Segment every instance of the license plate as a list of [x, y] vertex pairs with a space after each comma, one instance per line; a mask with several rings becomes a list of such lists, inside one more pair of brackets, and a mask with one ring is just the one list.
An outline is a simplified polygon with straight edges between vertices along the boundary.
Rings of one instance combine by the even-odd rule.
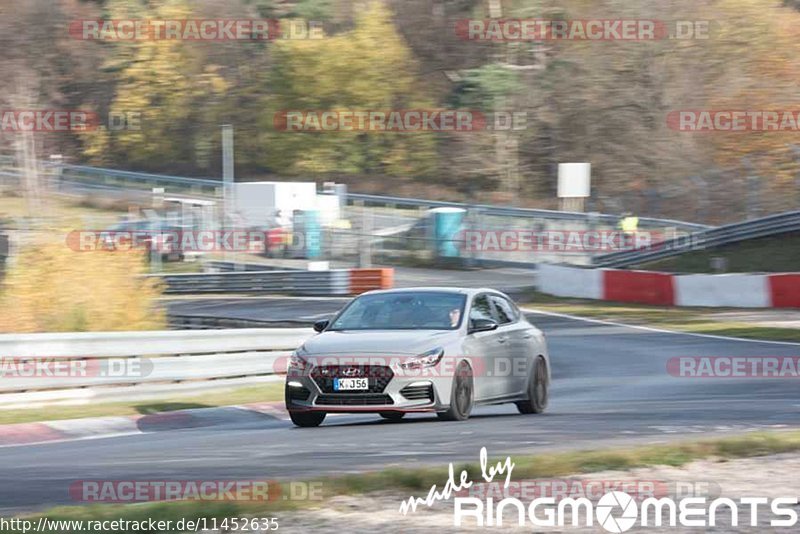
[[351, 391], [358, 390], [363, 391], [369, 389], [368, 378], [340, 378], [334, 379], [334, 391]]

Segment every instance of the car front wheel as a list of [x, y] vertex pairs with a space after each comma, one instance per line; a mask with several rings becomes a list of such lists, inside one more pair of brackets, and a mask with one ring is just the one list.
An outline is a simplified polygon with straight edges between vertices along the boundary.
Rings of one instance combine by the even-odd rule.
[[290, 411], [289, 414], [292, 421], [297, 427], [317, 427], [323, 422], [327, 414], [323, 412], [294, 412]]
[[474, 383], [472, 371], [470, 367], [467, 363], [462, 361], [456, 368], [450, 402], [450, 406], [448, 410], [444, 412], [437, 412], [437, 415], [440, 419], [448, 421], [460, 421], [467, 420], [470, 416], [473, 405], [474, 397]]

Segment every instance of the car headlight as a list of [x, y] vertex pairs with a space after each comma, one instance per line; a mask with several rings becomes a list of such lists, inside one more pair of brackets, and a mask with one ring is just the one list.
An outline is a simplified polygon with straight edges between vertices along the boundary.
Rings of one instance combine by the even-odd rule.
[[444, 349], [439, 347], [436, 348], [428, 351], [412, 358], [411, 358], [400, 364], [401, 369], [417, 369], [436, 366], [442, 358], [444, 353]]

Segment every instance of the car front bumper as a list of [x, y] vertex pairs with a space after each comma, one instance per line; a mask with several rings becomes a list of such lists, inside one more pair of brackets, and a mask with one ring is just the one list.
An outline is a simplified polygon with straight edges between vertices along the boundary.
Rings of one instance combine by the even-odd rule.
[[385, 384], [373, 378], [369, 379], [370, 387], [369, 391], [333, 391], [327, 378], [313, 373], [297, 376], [287, 375], [285, 391], [287, 410], [295, 412], [307, 412], [311, 411], [324, 412], [357, 413], [402, 412], [434, 412], [444, 410], [448, 408], [453, 377], [411, 376], [393, 376], [387, 379]]

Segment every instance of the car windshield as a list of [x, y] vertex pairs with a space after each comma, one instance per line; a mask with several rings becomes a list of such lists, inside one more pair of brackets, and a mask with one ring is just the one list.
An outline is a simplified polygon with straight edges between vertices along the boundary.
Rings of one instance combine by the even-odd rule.
[[396, 292], [361, 296], [353, 301], [334, 321], [328, 330], [392, 330], [415, 329], [454, 330], [460, 326], [466, 299], [464, 294], [445, 292]]

